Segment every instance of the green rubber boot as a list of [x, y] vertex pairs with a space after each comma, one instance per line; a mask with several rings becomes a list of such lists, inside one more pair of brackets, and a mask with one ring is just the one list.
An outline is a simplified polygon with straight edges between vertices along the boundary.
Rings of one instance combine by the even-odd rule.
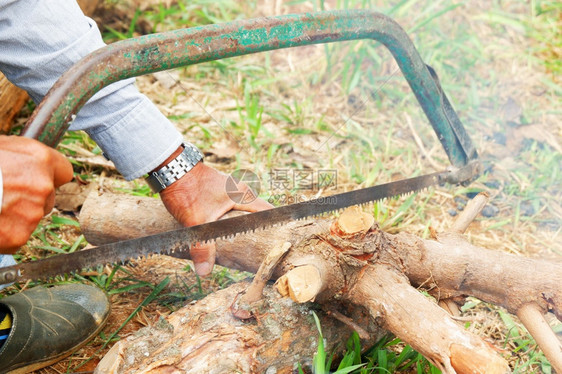
[[84, 345], [98, 334], [109, 317], [110, 311], [110, 303], [105, 293], [96, 287], [80, 284], [70, 284], [46, 288], [40, 286], [0, 299], [0, 307], [9, 310], [12, 315], [12, 328], [8, 337], [4, 344], [0, 349], [0, 373], [27, 373], [50, 365], [69, 355]]

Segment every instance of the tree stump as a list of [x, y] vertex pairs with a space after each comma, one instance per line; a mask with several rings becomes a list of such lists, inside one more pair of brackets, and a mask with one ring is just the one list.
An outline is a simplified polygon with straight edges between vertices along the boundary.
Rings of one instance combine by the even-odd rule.
[[[290, 299], [281, 297], [270, 284], [265, 288], [263, 298], [253, 306], [255, 318], [249, 321], [236, 318], [229, 310], [233, 300], [248, 287], [247, 283], [241, 282], [212, 294], [195, 304], [187, 306], [175, 312], [166, 319], [162, 319], [153, 326], [143, 328], [133, 335], [115, 344], [98, 365], [96, 374], [119, 373], [138, 374], [143, 373], [291, 373], [299, 362], [304, 367], [310, 366], [312, 358], [318, 346], [318, 334], [309, 305], [295, 303]], [[352, 332], [344, 324], [318, 311], [327, 352], [334, 351], [338, 342], [345, 341]], [[380, 330], [370, 338], [372, 343], [385, 332]]]
[[[470, 295], [504, 307], [513, 314], [527, 310], [530, 304], [539, 316], [548, 311], [562, 317], [562, 264], [524, 258], [472, 246], [460, 234], [467, 227], [466, 216], [481, 208], [467, 206], [451, 232], [437, 235], [436, 240], [426, 240], [404, 233], [392, 235], [382, 232], [376, 223], [357, 208], [348, 209], [336, 221], [320, 220], [297, 222], [236, 237], [233, 241], [217, 240], [217, 263], [232, 268], [256, 272], [268, 253], [282, 241], [290, 241], [290, 249], [271, 275], [277, 280], [277, 289], [298, 303], [311, 301], [338, 311], [352, 321], [369, 337], [387, 329], [421, 353], [445, 373], [504, 373], [508, 371], [508, 363], [480, 338], [468, 332], [432, 300], [414, 289], [422, 284], [433, 286], [430, 293], [437, 298], [446, 297], [450, 301]], [[177, 226], [158, 200], [110, 194], [98, 196], [94, 193], [80, 215], [86, 239], [103, 242], [105, 237], [115, 240], [121, 232], [122, 238], [145, 235], [139, 231], [145, 220], [152, 221], [159, 217], [173, 228]], [[223, 309], [210, 311], [207, 318], [186, 319], [178, 325], [176, 317], [169, 317], [168, 323], [175, 326], [173, 335], [157, 350], [161, 352], [193, 337], [203, 319], [207, 328], [218, 328], [231, 311], [226, 306], [235, 302], [222, 299]], [[524, 313], [530, 329], [555, 369], [562, 355], [561, 346], [549, 347], [541, 343], [546, 341], [533, 331], [537, 329], [549, 339], [555, 334], [530, 313]], [[127, 370], [138, 371], [161, 368], [162, 372], [181, 372], [179, 358], [142, 361], [127, 366]], [[118, 222], [126, 204], [136, 211], [137, 223], [118, 228], [118, 232], [108, 232], [108, 222]], [[124, 364], [126, 343], [112, 350], [111, 356], [99, 370], [108, 368], [107, 362], [117, 363], [114, 357], [121, 357], [121, 363], [104, 372], [125, 373]], [[292, 365], [282, 366], [268, 356], [260, 356], [256, 350], [248, 349], [248, 359], [257, 357], [262, 369], [272, 367], [281, 372], [292, 369]], [[257, 308], [254, 314], [258, 327], [262, 316], [272, 312], [283, 299], [269, 300], [265, 309]], [[293, 335], [294, 329], [286, 329], [295, 340], [288, 347], [308, 338], [313, 332], [304, 326], [300, 336]], [[187, 355], [201, 348], [202, 337], [191, 341], [189, 348], [182, 348]], [[102, 199], [109, 208], [119, 201], [121, 212], [100, 209]], [[101, 231], [88, 224], [92, 215], [104, 224]], [[290, 349], [286, 355], [297, 355], [303, 348], [299, 345], [296, 351]], [[152, 206], [139, 214], [138, 208], [142, 201], [143, 206]], [[183, 316], [194, 316], [187, 306]]]

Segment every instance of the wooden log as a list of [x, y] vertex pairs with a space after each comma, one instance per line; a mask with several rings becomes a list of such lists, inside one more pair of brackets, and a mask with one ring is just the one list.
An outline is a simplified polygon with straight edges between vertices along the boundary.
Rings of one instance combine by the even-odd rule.
[[[387, 235], [395, 243], [384, 256], [404, 264], [402, 269], [415, 286], [426, 284], [431, 288], [437, 285], [443, 297], [464, 296], [469, 288], [473, 292], [480, 292], [482, 299], [508, 308], [515, 313], [524, 304], [535, 301], [543, 308], [554, 312], [560, 320], [562, 305], [562, 290], [556, 286], [562, 282], [562, 264], [517, 256], [473, 246], [461, 236], [452, 234], [439, 235], [440, 242], [420, 239], [412, 235], [403, 233], [396, 235]], [[80, 214], [80, 222], [86, 239], [91, 243], [97, 245], [176, 229], [180, 226], [166, 210], [159, 200], [111, 193], [101, 194], [94, 192], [88, 197]], [[238, 248], [246, 245], [248, 249], [238, 259], [232, 250], [233, 246], [226, 246], [217, 256], [223, 266], [241, 270], [256, 271], [259, 264], [254, 258], [248, 259], [260, 237], [253, 234], [237, 237]], [[312, 227], [310, 222], [299, 222], [275, 228], [279, 238], [289, 238], [294, 243], [315, 232], [298, 231], [298, 227]], [[538, 290], [543, 287], [554, 292], [542, 296]], [[513, 292], [509, 297], [500, 297], [505, 292]], [[517, 297], [518, 293], [526, 294], [525, 298]], [[495, 273], [491, 276], [487, 273], [490, 269]], [[468, 281], [473, 282], [471, 287], [466, 286]], [[319, 233], [325, 227], [317, 227]], [[447, 270], [456, 269], [455, 274]], [[489, 282], [490, 277], [496, 281]], [[505, 285], [511, 286], [506, 290]], [[434, 283], [427, 283], [431, 279]], [[435, 283], [439, 279], [439, 285]]]
[[[374, 225], [368, 232], [359, 224], [331, 225], [325, 221], [307, 222], [295, 222], [268, 230], [238, 237], [231, 243], [217, 240], [217, 263], [233, 268], [255, 272], [260, 262], [268, 251], [271, 238], [283, 239], [288, 238], [292, 245], [291, 250], [274, 272], [274, 279], [300, 266], [313, 266], [318, 269], [321, 286], [316, 299], [320, 303], [345, 300], [354, 312], [366, 305], [372, 321], [360, 326], [368, 326], [377, 321], [396, 335], [400, 336], [446, 372], [470, 373], [475, 372], [504, 373], [508, 365], [482, 342], [459, 327], [439, 308], [425, 299], [407, 283], [426, 284], [430, 281], [445, 296], [474, 295], [486, 301], [493, 302], [515, 311], [523, 302], [536, 302], [543, 311], [550, 310], [559, 315], [562, 302], [559, 288], [562, 266], [495, 252], [472, 246], [457, 234], [441, 235], [439, 241], [425, 240], [406, 234], [390, 235], [383, 233]], [[88, 205], [84, 205], [81, 219], [94, 215], [104, 224], [97, 227], [84, 227], [85, 232], [95, 233], [96, 244], [112, 240], [144, 235], [139, 231], [147, 217], [158, 213], [160, 222], [170, 219], [167, 211], [156, 209], [160, 204], [157, 200], [125, 196], [105, 195], [101, 197], [93, 195], [92, 199], [104, 199], [110, 210], [104, 211], [101, 203], [91, 203], [96, 212], [84, 211]], [[120, 210], [125, 210], [127, 205], [134, 208], [148, 203], [151, 207], [142, 212], [136, 210], [137, 222], [125, 226], [107, 226], [108, 221], [119, 220], [114, 209], [119, 200]], [[398, 313], [390, 313], [398, 307], [411, 312], [409, 323]], [[385, 293], [378, 292], [372, 285], [382, 283], [387, 289]], [[533, 266], [535, 273], [548, 274], [552, 279], [528, 273], [529, 266]], [[424, 316], [435, 316], [435, 322], [427, 324]], [[103, 232], [109, 227], [118, 227], [117, 232]], [[346, 232], [351, 226], [356, 234]], [[363, 223], [366, 217], [359, 216]], [[157, 220], [153, 217], [146, 222]], [[388, 299], [389, 294], [396, 297]]]
[[[98, 365], [95, 374], [126, 373], [192, 373], [196, 374], [209, 373], [292, 373], [297, 363], [301, 363], [304, 367], [308, 367], [317, 348], [318, 334], [309, 306], [296, 304], [289, 299], [283, 298], [269, 285], [264, 289], [264, 298], [255, 314], [256, 320], [242, 321], [230, 314], [229, 307], [236, 295], [246, 290], [247, 283], [238, 283], [208, 296], [195, 304], [184, 307], [152, 326], [143, 329], [115, 344]], [[345, 341], [351, 332], [345, 325], [323, 313], [318, 311], [327, 352], [333, 352], [338, 342]], [[378, 335], [371, 335], [373, 340]]]
[[15, 86], [10, 82], [7, 79], [1, 72], [0, 75], [0, 134], [8, 134], [13, 126], [15, 116], [17, 115], [28, 99], [27, 93], [23, 90]]
[[445, 373], [508, 373], [508, 363], [478, 337], [466, 332], [463, 327], [453, 321], [448, 314], [412, 287], [405, 276], [383, 264], [379, 264], [366, 269], [360, 280], [346, 297], [353, 303], [362, 300], [372, 315], [376, 315], [384, 320], [383, 326], [408, 343]]
[[402, 262], [402, 270], [414, 286], [423, 285], [428, 288], [434, 288], [430, 293], [440, 298], [447, 298], [470, 295], [505, 308], [515, 315], [524, 304], [535, 303], [545, 312], [551, 311], [562, 321], [562, 263], [529, 258], [486, 249], [472, 245], [460, 235], [452, 233], [438, 235], [438, 241], [420, 239], [410, 234], [400, 233], [393, 238], [397, 250], [392, 250], [390, 256]]
[[[345, 238], [348, 243], [337, 240], [333, 243], [339, 249], [352, 248], [355, 258], [361, 259], [367, 254], [374, 254], [367, 261], [373, 265], [364, 267], [357, 281], [343, 297], [352, 304], [366, 306], [370, 315], [381, 320], [384, 327], [408, 343], [427, 358], [444, 373], [504, 373], [508, 371], [508, 364], [480, 338], [465, 331], [463, 327], [452, 321], [448, 314], [411, 286], [406, 276], [399, 270], [399, 266], [383, 253], [395, 248], [388, 237], [375, 226], [366, 229], [366, 225], [373, 224], [357, 206], [346, 210], [332, 225], [332, 233], [337, 233], [337, 238]], [[370, 250], [365, 250], [361, 243], [372, 243], [379, 248], [380, 253]], [[378, 259], [372, 258], [380, 255]]]
[[[155, 234], [160, 232], [173, 230], [183, 227], [168, 212], [160, 200], [147, 198], [139, 199], [127, 195], [105, 194], [101, 193], [96, 190], [91, 193], [84, 203], [80, 213], [80, 222], [83, 234], [89, 242], [96, 245], [143, 236]], [[111, 219], [107, 219], [107, 214], [114, 215]]]

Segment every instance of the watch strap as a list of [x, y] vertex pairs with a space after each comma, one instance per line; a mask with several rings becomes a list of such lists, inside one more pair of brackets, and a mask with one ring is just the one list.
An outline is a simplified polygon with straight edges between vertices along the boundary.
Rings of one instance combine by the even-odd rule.
[[197, 147], [189, 143], [183, 143], [184, 150], [179, 155], [157, 171], [150, 172], [146, 180], [153, 191], [157, 193], [160, 192], [174, 183], [190, 171], [198, 163], [203, 160], [203, 155]]

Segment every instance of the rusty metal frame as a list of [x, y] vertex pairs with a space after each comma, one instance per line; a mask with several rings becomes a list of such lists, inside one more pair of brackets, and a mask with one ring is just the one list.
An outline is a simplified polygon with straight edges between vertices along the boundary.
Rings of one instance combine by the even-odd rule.
[[434, 71], [424, 63], [405, 31], [395, 21], [384, 15], [370, 10], [344, 10], [279, 16], [237, 21], [178, 30], [148, 35], [111, 44], [88, 55], [67, 71], [54, 85], [32, 115], [22, 134], [39, 140], [51, 146], [56, 146], [77, 112], [99, 90], [116, 81], [153, 72], [258, 52], [314, 44], [363, 39], [372, 39], [381, 42], [391, 52], [438, 136], [453, 166], [461, 166], [478, 157], [469, 137], [441, 88]]

